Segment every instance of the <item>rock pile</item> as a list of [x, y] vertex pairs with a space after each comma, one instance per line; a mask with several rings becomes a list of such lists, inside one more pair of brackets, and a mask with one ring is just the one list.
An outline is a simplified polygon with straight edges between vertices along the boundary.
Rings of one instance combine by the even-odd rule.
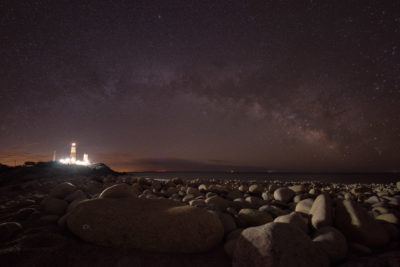
[[[48, 195], [43, 198], [37, 210], [30, 208], [21, 209], [15, 219], [40, 211], [41, 220], [49, 223], [56, 222], [83, 240], [101, 246], [121, 248], [132, 248], [155, 252], [180, 253], [194, 253], [207, 251], [221, 245], [232, 260], [233, 266], [324, 266], [345, 264], [356, 259], [361, 255], [373, 254], [381, 251], [400, 250], [399, 240], [400, 192], [399, 183], [386, 185], [376, 184], [330, 184], [318, 182], [292, 182], [272, 181], [260, 182], [229, 180], [192, 180], [184, 181], [180, 179], [158, 180], [125, 176], [121, 178], [104, 178], [84, 184], [62, 183], [51, 189]], [[16, 222], [7, 222], [0, 225], [0, 238], [7, 240], [12, 239], [23, 227]]]

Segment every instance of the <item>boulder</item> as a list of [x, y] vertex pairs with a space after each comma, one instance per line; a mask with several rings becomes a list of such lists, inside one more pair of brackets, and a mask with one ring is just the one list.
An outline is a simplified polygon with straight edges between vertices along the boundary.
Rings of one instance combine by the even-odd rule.
[[100, 198], [119, 198], [136, 197], [140, 194], [139, 193], [134, 187], [129, 185], [125, 183], [120, 183], [122, 184], [117, 184], [109, 187], [102, 191], [99, 197]]
[[60, 184], [59, 184], [52, 189], [49, 194], [50, 197], [56, 198], [63, 199], [70, 194], [77, 190], [76, 186], [69, 182], [65, 182]]
[[241, 209], [238, 214], [238, 218], [241, 223], [245, 226], [247, 227], [252, 226], [256, 226], [268, 223], [269, 222], [273, 221], [272, 217], [269, 213], [261, 211], [254, 209], [250, 209], [244, 208], [246, 209]]
[[295, 211], [298, 212], [306, 214], [309, 214], [312, 206], [314, 202], [315, 201], [311, 198], [307, 198], [307, 199], [302, 200], [296, 204]]
[[276, 189], [274, 192], [274, 199], [285, 203], [289, 202], [293, 197], [295, 195], [294, 191], [290, 189], [285, 187], [283, 187]]
[[379, 198], [376, 196], [372, 196], [370, 197], [363, 202], [370, 204], [371, 205], [372, 205], [380, 202]]
[[389, 223], [396, 224], [394, 225], [399, 225], [399, 219], [395, 214], [391, 213], [386, 213], [388, 214], [382, 214], [377, 216], [376, 219], [379, 220], [385, 221]]
[[337, 262], [342, 260], [346, 257], [347, 251], [347, 242], [345, 236], [339, 231], [333, 227], [329, 226], [325, 226], [318, 229], [313, 235], [312, 241], [326, 253], [332, 262]]
[[259, 211], [266, 212], [270, 214], [275, 218], [279, 216], [288, 214], [289, 212], [285, 211], [287, 210], [282, 210], [282, 209], [273, 205], [264, 205], [259, 208]]
[[271, 201], [273, 198], [273, 196], [268, 192], [263, 192], [261, 196], [263, 200], [267, 201]]
[[390, 239], [388, 234], [384, 228], [379, 222], [369, 215], [367, 211], [361, 206], [353, 201], [349, 200], [344, 200], [342, 201], [338, 201], [337, 204], [335, 216], [335, 224], [338, 229], [346, 236], [348, 240], [354, 242], [371, 247], [379, 247], [387, 244]]
[[308, 220], [298, 213], [296, 212], [292, 212], [292, 213], [285, 215], [280, 216], [276, 218], [275, 218], [274, 222], [284, 223], [288, 223], [299, 228], [301, 230], [306, 233], [308, 233]]
[[316, 229], [326, 226], [328, 226], [332, 225], [332, 212], [333, 214], [332, 203], [331, 198], [326, 194], [320, 194], [314, 201], [312, 206], [310, 210], [311, 220], [312, 225]]
[[191, 253], [207, 251], [218, 244], [223, 237], [224, 229], [217, 216], [205, 210], [165, 199], [111, 198], [103, 198], [81, 202], [67, 217], [67, 225], [70, 230], [79, 237], [84, 240], [98, 245], [125, 248], [137, 248], [147, 251], [177, 253]]
[[261, 194], [263, 192], [264, 188], [262, 185], [258, 184], [254, 184], [250, 186], [248, 190], [250, 193], [255, 194]]
[[41, 202], [41, 209], [42, 209], [44, 213], [54, 215], [63, 215], [65, 212], [68, 205], [68, 203], [67, 201], [56, 198], [48, 197]]
[[264, 200], [258, 197], [253, 196], [249, 196], [245, 198], [245, 201], [249, 203], [250, 205], [251, 203], [251, 206], [259, 208], [257, 207], [259, 207], [266, 203], [265, 202]]
[[229, 204], [229, 202], [223, 198], [218, 196], [219, 195], [216, 195], [206, 199], [205, 202], [206, 204], [210, 204], [213, 205], [219, 209], [219, 210], [224, 211], [228, 208]]
[[329, 266], [329, 260], [327, 256], [320, 252], [318, 248], [305, 233], [296, 227], [285, 223], [277, 223], [273, 222], [261, 226], [248, 228], [243, 231], [237, 241], [233, 255], [232, 264], [234, 267], [249, 266], [261, 266], [276, 267], [281, 266], [290, 267]]
[[197, 196], [201, 195], [201, 194], [197, 188], [189, 187], [186, 189], [186, 194], [188, 195], [192, 195]]
[[297, 184], [299, 185], [295, 185], [288, 187], [290, 189], [296, 193], [302, 193], [306, 191], [306, 188], [304, 184]]

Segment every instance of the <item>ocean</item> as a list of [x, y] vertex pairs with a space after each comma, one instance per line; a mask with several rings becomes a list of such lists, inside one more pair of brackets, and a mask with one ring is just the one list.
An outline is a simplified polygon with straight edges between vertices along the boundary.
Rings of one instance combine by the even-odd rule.
[[212, 178], [217, 179], [224, 179], [256, 181], [269, 181], [278, 180], [287, 182], [290, 181], [316, 181], [332, 183], [370, 183], [385, 184], [400, 181], [400, 173], [264, 173], [255, 172], [251, 173], [235, 173], [213, 172], [137, 172], [133, 172], [128, 174], [138, 177], [157, 179], [171, 179], [177, 177], [183, 180], [200, 178], [201, 179], [208, 179]]

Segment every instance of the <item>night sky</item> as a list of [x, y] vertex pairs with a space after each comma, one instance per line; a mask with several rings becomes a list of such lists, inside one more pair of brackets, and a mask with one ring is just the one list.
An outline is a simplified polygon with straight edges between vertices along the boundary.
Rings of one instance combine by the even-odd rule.
[[217, 170], [344, 171], [387, 171], [400, 170], [400, 1], [239, 1], [190, 1], [86, 1], [8, 1], [1, 0], [0, 9], [0, 162], [8, 165], [22, 164], [26, 161], [51, 160], [53, 151], [60, 157], [68, 156], [70, 143], [76, 141], [79, 158], [85, 151], [95, 162], [103, 162], [117, 170]]

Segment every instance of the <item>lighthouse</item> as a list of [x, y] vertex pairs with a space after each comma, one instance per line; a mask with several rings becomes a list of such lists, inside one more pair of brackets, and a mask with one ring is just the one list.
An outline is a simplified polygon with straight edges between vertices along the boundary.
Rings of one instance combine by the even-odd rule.
[[76, 160], [76, 143], [72, 143], [71, 145], [71, 149], [70, 158], [71, 162], [75, 162]]
[[77, 159], [76, 144], [74, 141], [71, 145], [71, 148], [70, 157], [62, 159], [59, 160], [60, 163], [66, 164], [71, 165], [69, 164], [76, 165], [82, 165], [86, 166], [91, 165], [91, 162], [89, 160], [88, 154], [84, 153], [83, 158], [83, 160], [79, 160]]

